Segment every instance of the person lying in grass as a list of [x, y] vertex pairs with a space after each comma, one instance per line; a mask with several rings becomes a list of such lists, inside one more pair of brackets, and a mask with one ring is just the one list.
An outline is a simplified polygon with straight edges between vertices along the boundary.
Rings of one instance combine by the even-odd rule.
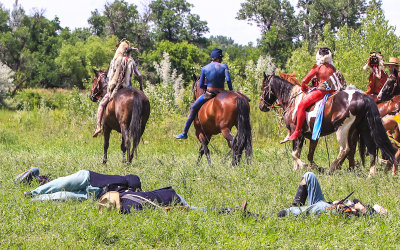
[[[42, 185], [31, 191], [25, 192], [25, 196], [32, 197], [32, 200], [64, 200], [68, 199], [85, 200], [92, 198], [100, 200], [100, 207], [114, 208], [124, 214], [130, 213], [131, 209], [140, 210], [147, 206], [162, 208], [166, 210], [173, 208], [181, 208], [187, 210], [195, 210], [206, 211], [206, 208], [190, 206], [172, 187], [167, 187], [147, 192], [141, 192], [141, 183], [140, 178], [136, 175], [127, 175], [123, 176], [115, 175], [107, 175], [85, 170], [81, 170], [71, 175], [58, 178]], [[32, 168], [19, 175], [16, 179], [19, 183], [25, 180], [31, 181], [39, 176], [39, 168]], [[233, 208], [225, 208], [217, 209], [218, 212], [225, 213], [229, 213], [240, 210], [238, 206]], [[241, 208], [242, 212], [246, 210], [247, 203], [244, 202]]]
[[[128, 191], [141, 191], [141, 183], [140, 178], [136, 175], [127, 175], [123, 176], [117, 175], [107, 175], [85, 170], [81, 170], [68, 176], [58, 178], [38, 187], [34, 190], [25, 192], [25, 196], [32, 197], [32, 200], [62, 200], [71, 199], [86, 200], [92, 197], [95, 199], [99, 199], [103, 194], [109, 191], [123, 192]], [[36, 167], [31, 170], [33, 176], [39, 176], [39, 171]], [[31, 179], [29, 174], [25, 174], [25, 179]], [[18, 177], [15, 179], [22, 179]]]
[[[306, 172], [303, 176], [294, 199], [291, 205], [291, 207], [283, 210], [278, 213], [278, 217], [283, 217], [289, 215], [297, 216], [303, 214], [319, 214], [329, 212], [342, 212], [346, 214], [351, 214], [356, 216], [370, 214], [379, 213], [383, 214], [388, 211], [376, 203], [373, 207], [364, 204], [358, 199], [350, 200], [346, 200], [353, 192], [346, 198], [340, 201], [326, 202], [317, 178], [313, 172]], [[304, 205], [308, 196], [309, 206], [304, 206]]]

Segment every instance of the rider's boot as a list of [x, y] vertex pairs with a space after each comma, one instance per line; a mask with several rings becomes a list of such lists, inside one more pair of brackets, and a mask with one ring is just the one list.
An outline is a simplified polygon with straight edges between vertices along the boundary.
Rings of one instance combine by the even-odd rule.
[[188, 138], [187, 134], [190, 127], [198, 111], [201, 107], [201, 106], [208, 100], [204, 99], [204, 95], [201, 95], [196, 101], [190, 108], [190, 112], [189, 113], [188, 118], [185, 125], [184, 130], [181, 134], [173, 136], [177, 139], [186, 139]]
[[307, 186], [306, 182], [305, 181], [304, 176], [301, 181], [294, 199], [292, 203], [291, 202], [291, 207], [303, 206], [305, 203], [308, 195]]
[[100, 103], [97, 114], [97, 126], [95, 131], [93, 135], [93, 137], [97, 137], [98, 135], [101, 131], [101, 122], [103, 114], [104, 108]]

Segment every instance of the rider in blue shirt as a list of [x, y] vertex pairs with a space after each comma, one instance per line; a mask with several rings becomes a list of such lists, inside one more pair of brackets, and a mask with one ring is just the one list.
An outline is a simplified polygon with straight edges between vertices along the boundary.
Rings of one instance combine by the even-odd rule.
[[223, 55], [221, 49], [214, 49], [211, 53], [211, 63], [210, 63], [202, 68], [200, 78], [200, 88], [206, 89], [205, 93], [200, 96], [190, 108], [189, 116], [185, 125], [184, 130], [181, 134], [175, 136], [175, 138], [180, 139], [187, 139], [187, 134], [191, 124], [193, 121], [197, 113], [203, 104], [214, 97], [220, 92], [224, 90], [224, 84], [226, 79], [228, 86], [229, 90], [233, 90], [232, 85], [230, 78], [228, 66], [221, 63]]

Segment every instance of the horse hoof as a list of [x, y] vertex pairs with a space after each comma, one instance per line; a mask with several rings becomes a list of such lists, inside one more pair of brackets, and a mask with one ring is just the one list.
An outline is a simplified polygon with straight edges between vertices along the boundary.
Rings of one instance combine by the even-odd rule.
[[107, 160], [103, 160], [103, 162], [101, 163], [106, 164], [107, 162]]

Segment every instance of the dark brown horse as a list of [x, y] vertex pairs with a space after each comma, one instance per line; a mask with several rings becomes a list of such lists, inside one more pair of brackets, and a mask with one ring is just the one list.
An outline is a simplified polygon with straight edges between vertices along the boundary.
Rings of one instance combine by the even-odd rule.
[[[372, 98], [361, 93], [357, 90], [346, 90], [338, 92], [327, 100], [324, 111], [322, 126], [321, 136], [328, 135], [336, 131], [338, 142], [340, 147], [340, 151], [338, 156], [330, 167], [330, 173], [339, 168], [345, 159], [349, 158], [349, 167], [353, 168], [355, 164], [354, 157], [357, 141], [360, 140], [360, 147], [363, 151], [366, 145], [371, 160], [370, 165], [370, 176], [376, 173], [375, 161], [377, 148], [381, 149], [383, 155], [393, 163], [395, 163], [394, 151], [383, 127], [381, 119], [376, 105]], [[303, 96], [300, 87], [292, 84], [275, 75], [267, 76], [264, 73], [261, 101], [259, 105], [260, 110], [266, 112], [270, 110], [277, 100], [284, 111], [284, 120], [287, 127], [293, 132], [295, 128], [295, 118], [297, 106]], [[310, 139], [317, 111], [316, 104], [309, 109], [303, 131], [304, 137]], [[300, 160], [300, 156], [304, 138], [293, 141], [293, 150], [292, 155], [294, 159], [295, 170], [304, 165]], [[392, 174], [395, 174], [397, 170], [397, 163], [393, 167]], [[310, 140], [310, 144], [318, 142]], [[361, 152], [362, 160], [365, 154]]]
[[[127, 151], [127, 161], [131, 163], [133, 155], [136, 150], [144, 131], [150, 112], [150, 103], [143, 91], [132, 89], [124, 88], [119, 90], [108, 104], [103, 115], [103, 126], [104, 152], [103, 163], [107, 163], [107, 152], [109, 145], [109, 140], [111, 131], [114, 130], [122, 134], [122, 138], [121, 149], [123, 153], [123, 163], [125, 160], [125, 154]], [[89, 97], [95, 103], [107, 93], [107, 72], [101, 71], [95, 71], [92, 89]], [[132, 151], [131, 148], [131, 141], [132, 143]]]
[[[211, 160], [208, 145], [212, 136], [221, 133], [227, 141], [228, 145], [231, 149], [233, 157], [232, 160], [232, 164], [235, 165], [239, 163], [244, 149], [247, 157], [247, 162], [250, 163], [252, 152], [252, 137], [250, 121], [250, 107], [247, 97], [238, 92], [232, 91], [222, 91], [217, 96], [203, 104], [198, 113], [194, 121], [194, 126], [196, 131], [196, 135], [201, 144], [199, 152], [199, 157], [197, 163], [199, 163], [204, 153], [206, 155], [208, 163], [211, 164]], [[195, 100], [205, 91], [199, 87], [199, 79], [197, 79], [192, 86], [193, 98]], [[236, 126], [237, 130], [236, 136], [232, 135], [231, 130], [233, 126]]]

